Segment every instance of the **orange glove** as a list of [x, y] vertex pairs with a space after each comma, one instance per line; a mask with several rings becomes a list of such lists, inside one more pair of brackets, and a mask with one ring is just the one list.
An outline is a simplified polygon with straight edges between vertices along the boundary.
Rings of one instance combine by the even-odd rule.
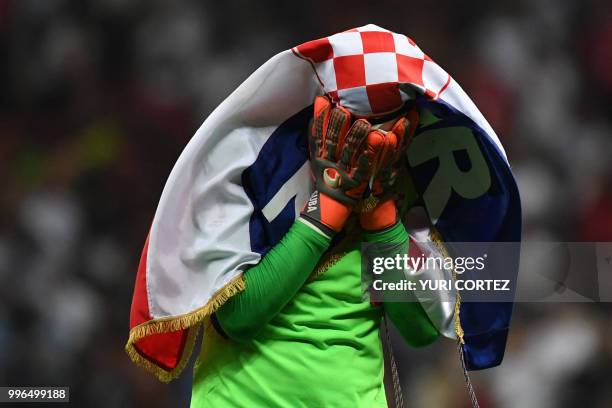
[[375, 137], [382, 146], [379, 150], [375, 166], [375, 178], [371, 190], [371, 194], [375, 199], [377, 203], [374, 208], [360, 214], [360, 225], [367, 231], [378, 231], [393, 226], [397, 221], [396, 195], [394, 190], [394, 186], [399, 169], [400, 158], [404, 154], [416, 128], [418, 117], [416, 110], [412, 110], [405, 116], [398, 119], [392, 126], [391, 131], [374, 130], [368, 135], [368, 139]]
[[310, 162], [316, 188], [299, 216], [302, 221], [330, 236], [341, 230], [356, 204], [362, 197], [373, 174], [374, 162], [378, 156], [381, 145], [372, 145], [368, 143], [371, 126], [365, 119], [358, 119], [351, 124], [351, 114], [341, 106], [334, 107], [327, 97], [316, 97], [314, 104], [314, 118], [309, 138]]

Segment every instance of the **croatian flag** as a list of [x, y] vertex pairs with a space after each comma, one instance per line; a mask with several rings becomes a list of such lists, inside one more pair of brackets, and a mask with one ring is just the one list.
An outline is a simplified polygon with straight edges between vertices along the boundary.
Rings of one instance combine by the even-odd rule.
[[[307, 152], [307, 129], [315, 96], [326, 94], [358, 117], [372, 118], [391, 114], [406, 104], [415, 104], [421, 119], [405, 159], [419, 198], [417, 203], [427, 214], [430, 222], [445, 242], [515, 242], [520, 240], [520, 199], [504, 150], [493, 130], [473, 103], [452, 77], [423, 52], [410, 38], [371, 24], [297, 46], [274, 56], [247, 79], [207, 118], [181, 154], [166, 183], [143, 251], [137, 275], [130, 318], [130, 334], [125, 350], [134, 361], [153, 372], [164, 382], [179, 376], [191, 353], [196, 335], [203, 321], [230, 297], [244, 288], [242, 273], [254, 264], [285, 235], [312, 191]], [[499, 364], [503, 356], [512, 309], [512, 303], [463, 303], [460, 309], [460, 319], [464, 335], [463, 351], [468, 369], [481, 369]]]

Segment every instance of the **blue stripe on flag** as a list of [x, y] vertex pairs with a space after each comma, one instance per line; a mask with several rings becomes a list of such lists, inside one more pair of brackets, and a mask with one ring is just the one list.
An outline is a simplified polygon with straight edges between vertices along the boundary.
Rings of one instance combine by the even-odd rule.
[[312, 105], [289, 118], [276, 129], [268, 139], [262, 148], [255, 162], [242, 173], [242, 184], [253, 205], [254, 210], [250, 220], [250, 237], [251, 247], [253, 251], [263, 255], [284, 236], [294, 221], [295, 217], [294, 203], [295, 197], [289, 201], [278, 216], [272, 221], [267, 220], [262, 211], [280, 189], [302, 166], [308, 158], [307, 139], [308, 124], [312, 116], [313, 109]]

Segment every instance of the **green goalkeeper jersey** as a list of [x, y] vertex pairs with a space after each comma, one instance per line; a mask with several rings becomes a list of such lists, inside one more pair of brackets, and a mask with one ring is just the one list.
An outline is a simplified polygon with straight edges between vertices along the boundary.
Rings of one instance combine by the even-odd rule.
[[[268, 265], [261, 263], [254, 268], [270, 268], [281, 272], [297, 266], [307, 268], [306, 280], [288, 302], [252, 335], [239, 338], [224, 336], [208, 321], [205, 325], [203, 346], [195, 367], [191, 406], [201, 408], [248, 407], [343, 407], [387, 407], [383, 381], [383, 353], [379, 330], [384, 306], [375, 306], [364, 296], [361, 283], [361, 263], [360, 244], [363, 240], [387, 242], [407, 242], [408, 236], [401, 222], [386, 232], [353, 236], [349, 241], [345, 240], [341, 251], [327, 260], [323, 273], [312, 275], [313, 268], [329, 244], [329, 239], [297, 221], [281, 242], [281, 248], [276, 247], [267, 255]], [[410, 326], [399, 332], [421, 331], [429, 343], [439, 335], [421, 308], [414, 314], [414, 308], [421, 306], [404, 304], [400, 307], [412, 307]], [[274, 276], [279, 282], [269, 281], [263, 285], [270, 289], [261, 290], [262, 283], [248, 280], [251, 270], [245, 272], [246, 295], [252, 287], [258, 297], [273, 296], [282, 277], [268, 271], [262, 271], [262, 276]], [[261, 319], [250, 315], [253, 305], [245, 306], [242, 311], [227, 303], [220, 311], [230, 309], [231, 318], [218, 320], [223, 329], [231, 328], [231, 319]]]

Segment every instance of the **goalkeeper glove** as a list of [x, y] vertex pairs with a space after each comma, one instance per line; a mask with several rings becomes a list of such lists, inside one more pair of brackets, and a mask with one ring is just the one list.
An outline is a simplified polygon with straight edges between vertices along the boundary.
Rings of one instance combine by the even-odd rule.
[[341, 106], [333, 107], [328, 97], [318, 96], [314, 103], [314, 117], [309, 135], [309, 145], [311, 169], [315, 182], [315, 189], [301, 213], [300, 219], [330, 237], [341, 230], [353, 209], [364, 193], [373, 170], [373, 166], [382, 145], [377, 143], [377, 138], [369, 137], [371, 126], [365, 119], [358, 119], [351, 124], [351, 114]]
[[404, 117], [399, 118], [393, 125], [390, 131], [374, 130], [373, 133], [384, 140], [375, 165], [375, 178], [371, 190], [371, 195], [376, 203], [372, 209], [365, 208], [360, 214], [360, 225], [367, 231], [379, 231], [395, 225], [397, 217], [396, 195], [394, 191], [394, 186], [399, 169], [400, 159], [405, 152], [418, 122], [418, 114], [414, 109]]

